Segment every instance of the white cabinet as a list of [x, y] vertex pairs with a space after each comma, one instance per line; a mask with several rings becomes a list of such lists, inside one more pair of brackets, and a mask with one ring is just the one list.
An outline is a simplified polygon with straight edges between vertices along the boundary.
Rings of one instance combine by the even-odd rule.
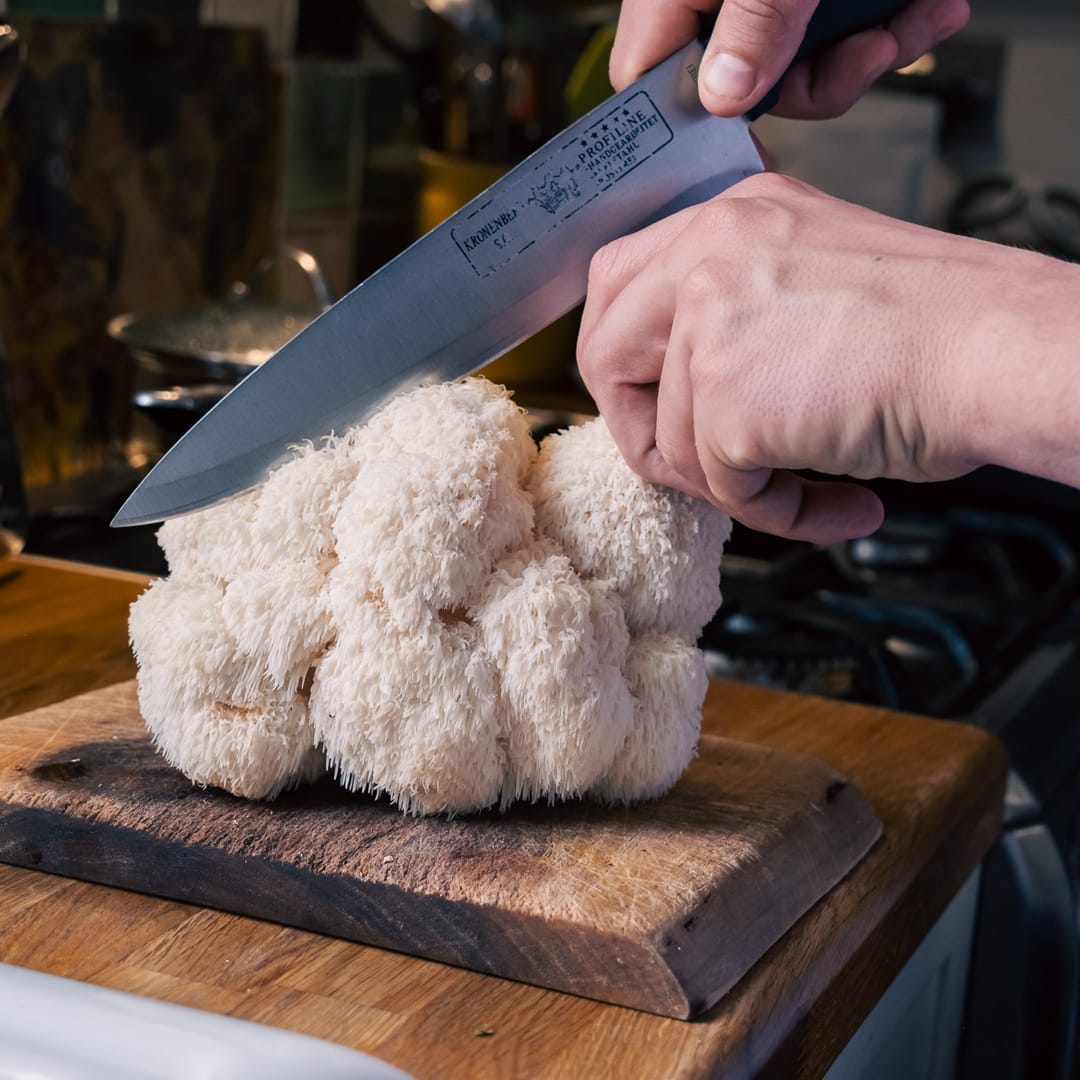
[[962, 888], [826, 1074], [825, 1080], [954, 1080], [963, 1018], [978, 889], [978, 869]]

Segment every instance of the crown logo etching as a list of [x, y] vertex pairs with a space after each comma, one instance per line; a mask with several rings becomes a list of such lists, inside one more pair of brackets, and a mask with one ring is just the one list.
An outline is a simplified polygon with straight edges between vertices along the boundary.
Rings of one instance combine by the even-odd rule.
[[563, 167], [553, 174], [546, 174], [542, 183], [531, 187], [531, 200], [550, 214], [554, 214], [571, 199], [579, 198], [581, 193], [578, 183], [568, 168]]

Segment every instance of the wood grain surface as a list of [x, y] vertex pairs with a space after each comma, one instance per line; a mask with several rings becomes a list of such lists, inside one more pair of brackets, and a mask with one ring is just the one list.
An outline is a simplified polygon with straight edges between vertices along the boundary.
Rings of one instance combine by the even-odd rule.
[[[723, 999], [693, 1022], [680, 1021], [505, 980], [272, 923], [14, 867], [0, 866], [0, 960], [328, 1038], [387, 1059], [419, 1078], [720, 1077], [820, 1078], [998, 835], [1007, 759], [996, 739], [971, 727], [719, 681], [710, 687], [704, 718], [706, 733], [817, 756], [845, 774], [866, 796], [884, 824], [884, 835], [864, 859], [763, 956]], [[126, 642], [126, 608], [140, 585], [17, 560], [0, 563], [0, 581], [14, 569], [19, 576], [0, 587], [0, 689], [9, 712], [27, 710], [133, 674]], [[52, 616], [35, 618], [33, 640], [23, 632], [25, 614], [47, 607]], [[57, 655], [50, 680], [32, 666]]]
[[409, 818], [385, 801], [349, 793], [328, 780], [259, 804], [194, 786], [155, 753], [141, 719], [132, 681], [7, 719], [0, 754], [0, 861], [264, 918], [668, 1016], [687, 1018], [713, 1005], [777, 939], [861, 859], [881, 834], [878, 818], [846, 778], [813, 757], [707, 735], [698, 756], [669, 797], [629, 808], [602, 808], [586, 802], [527, 806], [448, 820]]
[[135, 667], [128, 642], [126, 610], [148, 582], [144, 576], [65, 563], [46, 558], [25, 556], [0, 561], [0, 717], [29, 710], [134, 677]]

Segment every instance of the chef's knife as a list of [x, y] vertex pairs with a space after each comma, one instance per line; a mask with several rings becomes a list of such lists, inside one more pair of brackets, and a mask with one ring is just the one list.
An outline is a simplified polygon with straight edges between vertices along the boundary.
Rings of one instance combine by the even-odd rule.
[[[695, 43], [678, 52], [562, 132], [467, 205], [351, 291], [234, 388], [172, 447], [121, 507], [112, 525], [139, 525], [203, 508], [258, 485], [275, 466], [292, 457], [291, 446], [361, 422], [393, 395], [416, 385], [459, 378], [479, 369], [567, 312], [584, 298], [589, 260], [602, 245], [692, 204], [706, 200], [763, 168], [744, 118], [715, 118], [700, 106], [695, 82], [703, 45]], [[812, 55], [850, 33], [882, 23], [908, 0], [821, 0], [796, 60]], [[775, 101], [775, 89], [754, 115]]]

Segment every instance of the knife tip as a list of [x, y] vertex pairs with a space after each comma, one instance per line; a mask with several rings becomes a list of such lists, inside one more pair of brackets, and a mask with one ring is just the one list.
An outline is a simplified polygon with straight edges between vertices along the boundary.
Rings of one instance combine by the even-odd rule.
[[123, 504], [110, 521], [110, 528], [115, 528], [135, 526], [153, 523], [164, 519], [139, 513], [129, 507], [130, 499]]
[[147, 499], [146, 477], [127, 496], [110, 521], [109, 528], [118, 528], [144, 525], [164, 521], [168, 515], [161, 512], [161, 502], [153, 498]]

